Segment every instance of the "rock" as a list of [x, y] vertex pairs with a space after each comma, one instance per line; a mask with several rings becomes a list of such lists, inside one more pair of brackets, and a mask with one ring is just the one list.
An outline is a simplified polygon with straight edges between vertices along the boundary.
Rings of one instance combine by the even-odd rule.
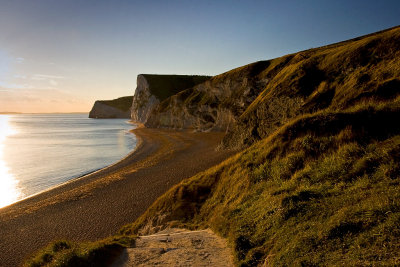
[[152, 112], [147, 120], [146, 126], [151, 127], [164, 127], [180, 129], [193, 129], [197, 131], [227, 131], [235, 125], [237, 119], [255, 99], [265, 86], [268, 80], [262, 79], [256, 76], [270, 63], [267, 61], [261, 61], [233, 70], [211, 78], [211, 79], [170, 97], [159, 104]]
[[149, 85], [144, 75], [138, 75], [137, 80], [137, 87], [134, 94], [133, 99], [131, 111], [131, 117], [132, 121], [144, 123], [147, 121], [148, 117], [155, 106], [159, 104], [160, 100], [150, 92]]
[[343, 110], [362, 102], [375, 101], [387, 101], [400, 95], [400, 84], [398, 63], [400, 47], [400, 28], [394, 28], [385, 31], [322, 47], [308, 50], [265, 61], [260, 61], [237, 68], [216, 76], [204, 82], [169, 97], [154, 106], [146, 116], [146, 127], [162, 127], [178, 129], [192, 129], [196, 131], [224, 131], [226, 134], [221, 144], [220, 148], [244, 148], [268, 136], [295, 117], [324, 110]]
[[143, 74], [137, 76], [137, 87], [133, 99], [131, 111], [131, 119], [135, 122], [146, 123], [153, 110], [165, 99], [182, 91], [207, 80], [211, 77], [207, 76], [189, 75], [165, 75]]

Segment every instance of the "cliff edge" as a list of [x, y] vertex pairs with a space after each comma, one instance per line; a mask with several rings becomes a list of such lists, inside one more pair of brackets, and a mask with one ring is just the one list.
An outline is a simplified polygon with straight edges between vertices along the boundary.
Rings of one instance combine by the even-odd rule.
[[[113, 240], [118, 241], [120, 237], [128, 240], [138, 235], [149, 235], [171, 228], [202, 229], [209, 228], [227, 240], [234, 253], [236, 266], [400, 266], [400, 123], [400, 26], [390, 29], [350, 40], [247, 65], [219, 75], [164, 99], [147, 114], [146, 125], [154, 127], [190, 128], [203, 131], [222, 129], [227, 131], [222, 145], [226, 147], [247, 147], [218, 165], [197, 174], [173, 186], [153, 203], [136, 221], [123, 227]], [[42, 253], [38, 258], [52, 261], [55, 257]], [[203, 244], [195, 238], [191, 244]], [[152, 259], [161, 253], [155, 249]], [[207, 158], [215, 154], [205, 152]]]
[[130, 118], [130, 110], [132, 103], [132, 96], [121, 97], [113, 100], [99, 100], [95, 102], [89, 114], [89, 118]]
[[248, 147], [229, 159], [174, 186], [154, 203], [138, 220], [122, 229], [121, 234], [150, 234], [171, 227], [197, 229], [210, 228], [227, 239], [235, 254], [235, 265], [243, 266], [398, 266], [400, 262], [400, 110], [400, 26], [388, 30], [342, 42], [244, 66], [214, 77], [205, 83], [164, 100], [149, 118], [148, 123], [155, 126], [188, 127], [213, 130], [217, 125], [223, 125], [222, 114], [232, 116], [222, 145], [228, 147]]
[[165, 99], [147, 115], [146, 126], [185, 129], [193, 129], [199, 131], [227, 131], [222, 146], [229, 148], [241, 148], [246, 147], [268, 136], [295, 117], [324, 110], [342, 110], [362, 102], [376, 100], [389, 100], [395, 98], [399, 93], [400, 84], [398, 62], [400, 47], [400, 27], [387, 30], [334, 44], [295, 53], [269, 60], [252, 63], [215, 76], [204, 82]]
[[187, 75], [166, 75], [144, 74], [140, 74], [137, 78], [137, 87], [133, 99], [131, 111], [131, 117], [132, 121], [143, 123], [146, 123], [151, 113], [159, 103], [167, 98], [195, 85], [203, 82], [209, 79], [209, 76]]

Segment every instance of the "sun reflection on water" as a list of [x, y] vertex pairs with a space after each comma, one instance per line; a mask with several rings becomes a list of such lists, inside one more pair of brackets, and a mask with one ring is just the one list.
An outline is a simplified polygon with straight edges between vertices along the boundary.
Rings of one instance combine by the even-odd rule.
[[0, 115], [0, 208], [8, 205], [22, 198], [23, 194], [18, 186], [18, 182], [15, 178], [10, 172], [6, 164], [4, 157], [5, 157], [4, 152], [4, 144], [7, 137], [11, 135], [16, 134], [16, 130], [12, 128], [9, 122], [11, 116], [7, 115]]

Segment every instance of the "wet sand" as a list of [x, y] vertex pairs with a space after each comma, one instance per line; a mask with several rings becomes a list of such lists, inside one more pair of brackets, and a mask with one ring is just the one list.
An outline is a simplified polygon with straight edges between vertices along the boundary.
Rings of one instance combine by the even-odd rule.
[[118, 163], [22, 201], [7, 207], [0, 209], [0, 266], [18, 266], [30, 255], [53, 240], [66, 239], [76, 241], [94, 240], [115, 234], [122, 226], [135, 220], [153, 203], [155, 199], [165, 192], [173, 185], [184, 179], [219, 163], [235, 152], [229, 151], [216, 151], [215, 149], [224, 133], [197, 133], [159, 129], [138, 128], [133, 131], [140, 141], [135, 151]]

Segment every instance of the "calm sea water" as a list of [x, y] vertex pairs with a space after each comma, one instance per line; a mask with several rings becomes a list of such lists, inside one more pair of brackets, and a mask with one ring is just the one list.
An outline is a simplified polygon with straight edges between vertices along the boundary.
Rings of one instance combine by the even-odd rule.
[[128, 123], [128, 119], [103, 119], [99, 120], [87, 118], [87, 114], [20, 114], [16, 115], [0, 115], [0, 207], [5, 206], [26, 197], [85, 174], [112, 164], [125, 156], [136, 147], [136, 137], [128, 131], [133, 129], [134, 125]]

